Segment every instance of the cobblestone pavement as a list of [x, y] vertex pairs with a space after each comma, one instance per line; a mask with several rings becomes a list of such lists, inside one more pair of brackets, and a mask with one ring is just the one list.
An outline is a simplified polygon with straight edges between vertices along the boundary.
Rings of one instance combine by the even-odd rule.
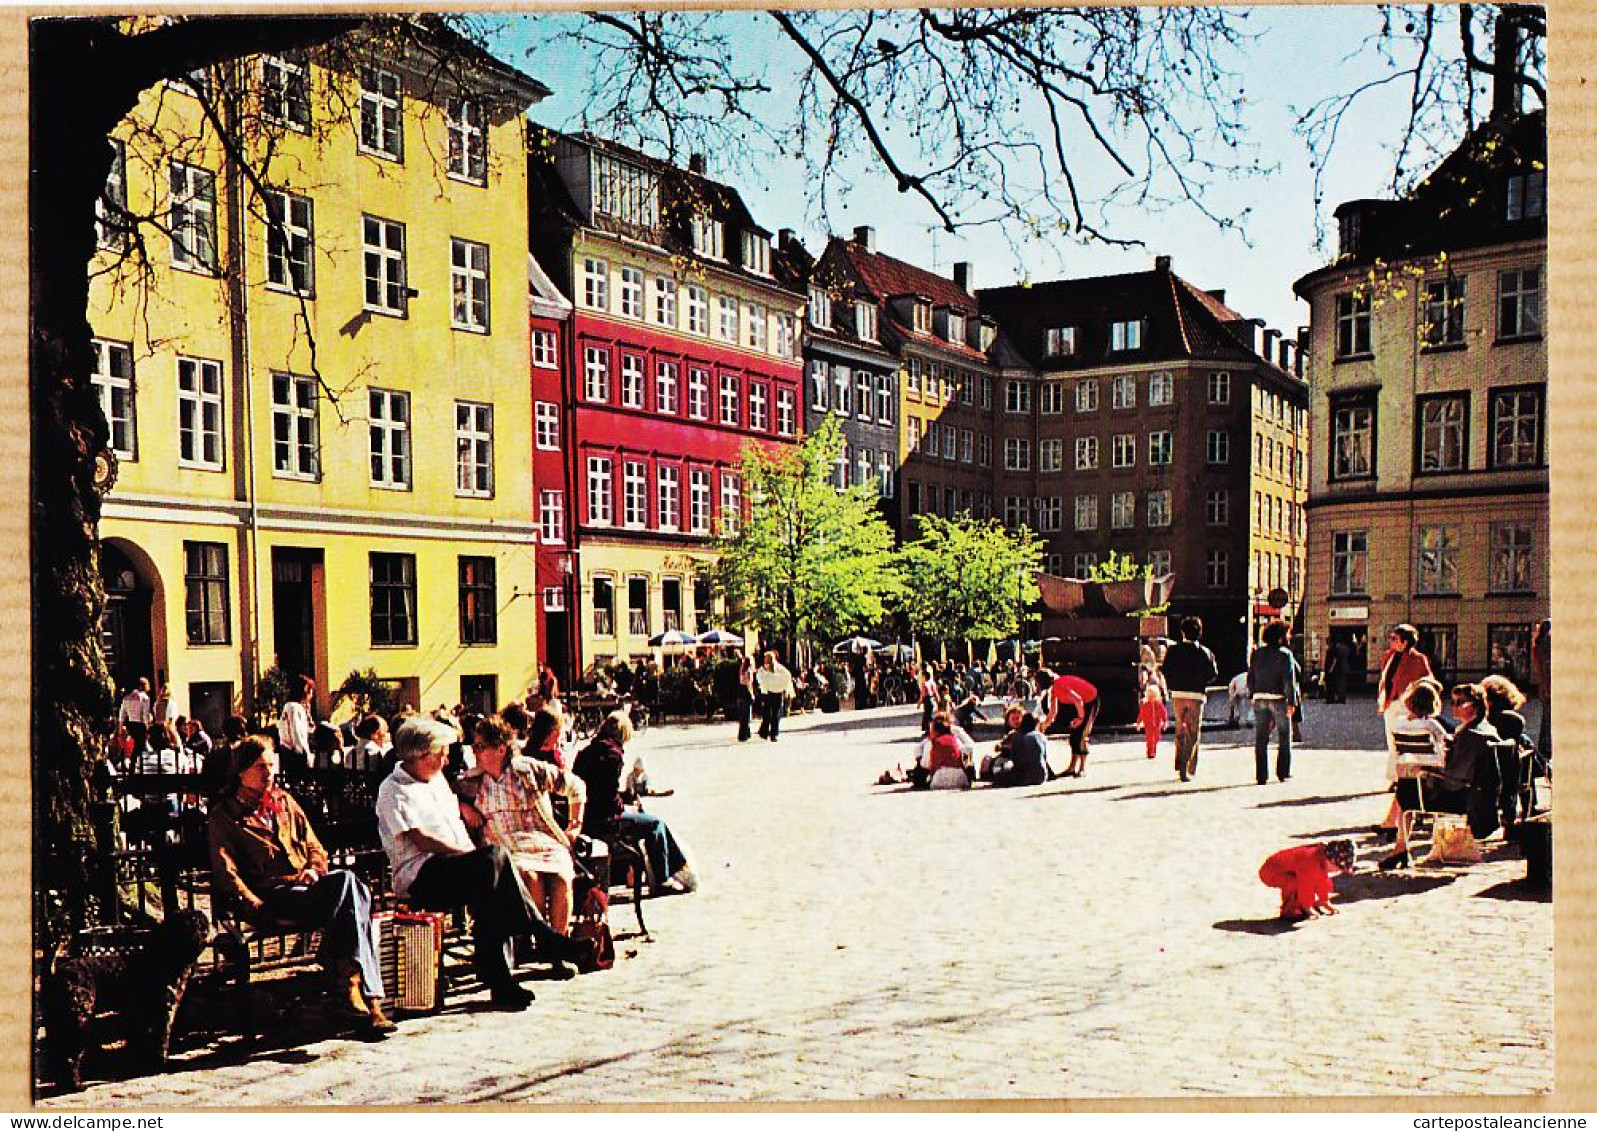
[[[656, 783], [676, 793], [650, 803], [681, 835], [704, 880], [699, 893], [649, 903], [653, 941], [624, 940], [616, 969], [566, 982], [533, 982], [539, 1000], [519, 1016], [452, 1008], [438, 1017], [407, 1020], [384, 1045], [325, 1040], [283, 1057], [92, 1087], [70, 1105], [217, 1106], [458, 1102], [602, 1103], [1153, 1096], [1157, 1097], [1539, 1093], [1553, 1088], [1553, 905], [1524, 893], [1518, 851], [1491, 843], [1485, 863], [1388, 876], [1371, 870], [1384, 850], [1365, 834], [1385, 809], [1379, 727], [1369, 700], [1310, 706], [1291, 782], [1256, 787], [1242, 731], [1208, 732], [1199, 778], [1184, 787], [1174, 779], [1168, 735], [1155, 762], [1144, 758], [1140, 736], [1098, 739], [1085, 777], [1020, 790], [925, 794], [871, 785], [884, 766], [912, 757], [913, 712], [903, 709], [790, 719], [779, 744], [732, 742], [730, 726], [654, 728], [638, 741]], [[1261, 859], [1279, 848], [1334, 834], [1361, 837], [1360, 874], [1338, 880], [1342, 914], [1282, 930], [1274, 921], [1276, 895], [1256, 879]], [[611, 918], [623, 933], [634, 925], [624, 905]]]

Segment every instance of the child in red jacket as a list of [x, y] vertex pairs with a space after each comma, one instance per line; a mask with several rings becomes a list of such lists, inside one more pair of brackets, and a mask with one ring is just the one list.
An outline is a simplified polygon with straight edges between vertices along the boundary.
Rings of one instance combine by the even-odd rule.
[[1260, 869], [1260, 879], [1265, 885], [1281, 889], [1280, 918], [1285, 919], [1304, 919], [1312, 915], [1335, 914], [1337, 910], [1331, 905], [1332, 891], [1330, 877], [1333, 871], [1351, 872], [1354, 864], [1354, 850], [1351, 840], [1341, 839], [1318, 844], [1303, 845], [1282, 850], [1269, 857]]
[[1144, 730], [1147, 756], [1152, 760], [1157, 754], [1160, 737], [1168, 721], [1168, 711], [1164, 700], [1162, 679], [1156, 675], [1145, 684], [1137, 723]]

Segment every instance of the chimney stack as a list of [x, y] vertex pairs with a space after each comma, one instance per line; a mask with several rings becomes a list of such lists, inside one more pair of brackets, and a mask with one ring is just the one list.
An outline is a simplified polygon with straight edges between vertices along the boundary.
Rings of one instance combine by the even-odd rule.
[[1274, 328], [1266, 327], [1263, 331], [1263, 344], [1259, 354], [1268, 362], [1276, 351], [1276, 342], [1281, 336], [1281, 332]]
[[689, 156], [688, 167], [689, 172], [694, 174], [703, 175], [706, 173], [706, 161], [703, 153], [693, 153]]
[[953, 279], [960, 288], [968, 292], [972, 291], [973, 272], [971, 263], [967, 261], [960, 261], [953, 264]]
[[1155, 257], [1155, 270], [1160, 273], [1165, 274], [1171, 273], [1172, 265], [1172, 258], [1168, 255], [1160, 255]]
[[1278, 367], [1285, 371], [1291, 371], [1291, 354], [1295, 344], [1284, 336], [1278, 344]]
[[1206, 290], [1207, 294], [1223, 305], [1225, 303], [1227, 291], [1224, 287]]
[[790, 228], [783, 228], [778, 231], [777, 248], [784, 248], [790, 243], [795, 241], [795, 231]]
[[876, 252], [876, 234], [874, 228], [870, 226], [857, 226], [854, 231], [854, 241], [870, 252]]
[[1301, 326], [1297, 328], [1294, 372], [1297, 377], [1303, 378], [1306, 361], [1309, 351], [1309, 327]]

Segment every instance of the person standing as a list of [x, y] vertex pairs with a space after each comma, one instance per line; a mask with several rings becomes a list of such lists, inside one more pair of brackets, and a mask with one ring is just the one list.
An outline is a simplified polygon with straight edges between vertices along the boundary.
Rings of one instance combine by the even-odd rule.
[[150, 680], [141, 676], [124, 696], [118, 709], [118, 722], [132, 739], [135, 753], [145, 745], [150, 723], [153, 717], [153, 706], [150, 694]]
[[315, 682], [302, 674], [295, 686], [296, 694], [284, 703], [279, 722], [279, 749], [285, 756], [283, 760], [297, 770], [307, 768], [311, 765], [311, 733], [314, 723], [309, 706], [315, 690]]
[[773, 742], [777, 741], [785, 701], [794, 695], [794, 682], [790, 671], [780, 663], [774, 650], [769, 650], [764, 653], [763, 664], [755, 674], [761, 712], [760, 737]]
[[1168, 650], [1161, 670], [1170, 692], [1175, 725], [1175, 768], [1182, 782], [1189, 781], [1196, 771], [1201, 740], [1202, 717], [1208, 686], [1218, 679], [1217, 661], [1212, 651], [1202, 644], [1203, 624], [1197, 616], [1185, 616], [1180, 623], [1181, 641]]
[[1257, 785], [1268, 783], [1268, 750], [1271, 729], [1279, 736], [1276, 772], [1279, 781], [1284, 782], [1291, 778], [1291, 716], [1301, 707], [1301, 676], [1299, 663], [1287, 647], [1289, 632], [1286, 623], [1276, 618], [1265, 625], [1262, 635], [1263, 643], [1254, 653], [1249, 665], [1248, 682], [1255, 718], [1255, 756]]
[[1403, 703], [1409, 688], [1421, 679], [1434, 678], [1429, 661], [1418, 649], [1418, 629], [1406, 623], [1395, 626], [1389, 633], [1389, 646], [1383, 656], [1377, 698], [1377, 708], [1385, 724], [1388, 748], [1387, 780], [1396, 781], [1396, 745], [1393, 737], [1395, 725], [1407, 717]]
[[1543, 759], [1550, 759], [1552, 754], [1551, 741], [1551, 719], [1552, 715], [1551, 682], [1552, 654], [1550, 619], [1542, 619], [1534, 630], [1530, 658], [1538, 695], [1541, 701], [1541, 717], [1537, 742], [1538, 752]]
[[745, 655], [739, 661], [737, 673], [737, 684], [732, 694], [733, 706], [738, 727], [738, 742], [747, 742], [751, 736], [751, 718], [756, 700], [756, 690], [754, 666], [750, 658]]
[[1349, 649], [1344, 641], [1338, 640], [1331, 643], [1327, 652], [1323, 676], [1324, 701], [1328, 704], [1345, 703], [1348, 679]]
[[1101, 702], [1097, 688], [1081, 677], [1067, 673], [1055, 678], [1049, 688], [1050, 704], [1042, 730], [1045, 735], [1053, 730], [1055, 722], [1063, 712], [1068, 712], [1067, 724], [1072, 754], [1070, 762], [1062, 777], [1079, 777], [1083, 775], [1089, 748], [1090, 735], [1100, 709]]

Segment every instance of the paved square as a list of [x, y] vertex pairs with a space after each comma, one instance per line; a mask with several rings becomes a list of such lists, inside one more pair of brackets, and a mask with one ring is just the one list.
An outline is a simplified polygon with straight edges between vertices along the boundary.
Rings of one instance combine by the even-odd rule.
[[[1086, 777], [1018, 790], [927, 794], [871, 785], [884, 767], [913, 757], [916, 713], [906, 708], [789, 719], [780, 743], [735, 743], [730, 725], [654, 728], [637, 742], [657, 785], [677, 792], [649, 803], [679, 832], [704, 881], [699, 893], [649, 903], [653, 942], [622, 941], [616, 969], [563, 983], [533, 982], [539, 1000], [523, 1015], [462, 1011], [408, 1021], [383, 1045], [328, 1040], [305, 1048], [302, 1064], [265, 1061], [96, 1086], [67, 1104], [179, 1106], [508, 1101], [558, 1103], [1535, 1093], [1553, 1088], [1553, 906], [1522, 891], [1523, 861], [1493, 841], [1485, 863], [1388, 877], [1371, 872], [1383, 850], [1363, 835], [1359, 874], [1339, 880], [1341, 915], [1277, 930], [1276, 895], [1256, 878], [1270, 851], [1321, 837], [1364, 834], [1384, 811], [1379, 725], [1368, 700], [1332, 707], [1311, 703], [1291, 782], [1255, 787], [1243, 731], [1208, 732], [1198, 779], [1184, 787], [1175, 780], [1169, 735], [1151, 762], [1138, 736], [1096, 740]], [[611, 923], [623, 933], [634, 925], [626, 906], [615, 907]]]

